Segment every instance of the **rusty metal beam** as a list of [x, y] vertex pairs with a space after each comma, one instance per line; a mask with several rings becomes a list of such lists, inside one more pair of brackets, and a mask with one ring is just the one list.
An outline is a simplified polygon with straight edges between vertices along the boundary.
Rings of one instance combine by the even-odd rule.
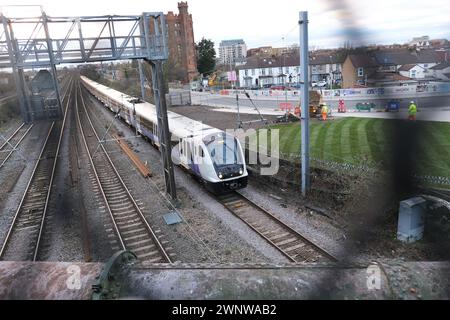
[[28, 262], [0, 262], [0, 299], [15, 299], [34, 300], [38, 299], [51, 300], [70, 299], [81, 300], [90, 299], [92, 292], [91, 288], [95, 278], [101, 271], [103, 264], [97, 263], [68, 263], [40, 262], [36, 263]]
[[[142, 299], [301, 299], [312, 297], [323, 299], [450, 299], [450, 262], [423, 262], [383, 261], [378, 264], [380, 280], [378, 289], [369, 287], [370, 277], [369, 269], [370, 263], [354, 265], [312, 264], [259, 264], [255, 265], [245, 264], [232, 264], [224, 265], [202, 264], [154, 265], [142, 267], [124, 265], [110, 268], [118, 262], [116, 253], [114, 264], [49, 262], [0, 262], [0, 299], [91, 299], [93, 292], [92, 285], [98, 286], [98, 278], [110, 279], [109, 287], [115, 286], [116, 298], [121, 299], [137, 298]], [[325, 288], [319, 287], [323, 278], [331, 272], [336, 274], [336, 280]], [[108, 272], [114, 272], [114, 276], [108, 277]]]

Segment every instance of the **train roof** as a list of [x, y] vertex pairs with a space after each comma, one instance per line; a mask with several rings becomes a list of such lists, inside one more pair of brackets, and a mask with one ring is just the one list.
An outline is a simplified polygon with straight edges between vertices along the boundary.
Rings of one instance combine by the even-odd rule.
[[[175, 136], [179, 138], [192, 137], [201, 138], [207, 135], [221, 132], [223, 131], [203, 123], [171, 111], [167, 111], [170, 132]], [[81, 79], [100, 92], [109, 97], [116, 102], [122, 104], [130, 110], [133, 108], [133, 101], [135, 98], [116, 90], [98, 83], [81, 75]], [[154, 123], [157, 123], [156, 106], [147, 102], [142, 102], [140, 103], [134, 103], [135, 110], [137, 115], [149, 120]]]

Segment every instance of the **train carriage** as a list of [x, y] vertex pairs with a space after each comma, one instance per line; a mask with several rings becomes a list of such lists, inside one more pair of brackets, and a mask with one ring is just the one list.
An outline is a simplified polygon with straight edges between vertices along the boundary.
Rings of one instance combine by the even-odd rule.
[[[168, 110], [168, 120], [172, 143], [172, 160], [177, 164], [187, 169], [201, 180], [210, 191], [217, 193], [238, 189], [246, 187], [248, 174], [243, 151], [238, 139], [218, 129]], [[155, 145], [159, 146], [156, 107], [148, 102], [136, 103], [136, 99], [132, 97], [98, 83], [82, 76], [82, 82], [89, 92], [131, 126], [135, 127], [138, 132], [152, 141]]]

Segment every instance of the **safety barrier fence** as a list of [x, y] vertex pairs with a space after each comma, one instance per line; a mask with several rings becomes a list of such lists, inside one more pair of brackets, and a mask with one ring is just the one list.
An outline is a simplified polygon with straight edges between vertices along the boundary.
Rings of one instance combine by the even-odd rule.
[[[415, 85], [402, 86], [380, 87], [357, 88], [339, 89], [328, 90], [326, 89], [316, 89], [325, 99], [329, 100], [342, 99], [388, 99], [414, 97], [423, 97], [446, 96], [450, 95], [450, 83], [446, 82], [434, 82], [434, 83]], [[226, 89], [214, 89], [209, 92], [204, 94], [213, 94], [221, 96], [234, 96], [237, 94], [242, 95], [249, 94], [252, 99], [279, 99], [284, 98], [291, 99], [299, 99], [300, 94], [300, 90], [272, 90], [268, 89], [256, 90], [248, 90], [240, 89], [236, 90]]]

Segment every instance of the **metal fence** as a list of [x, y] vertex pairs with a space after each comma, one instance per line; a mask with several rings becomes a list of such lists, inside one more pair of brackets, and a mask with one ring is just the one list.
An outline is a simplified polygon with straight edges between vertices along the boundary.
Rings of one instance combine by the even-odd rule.
[[188, 90], [170, 90], [166, 95], [166, 101], [168, 106], [180, 106], [191, 105], [191, 92]]

